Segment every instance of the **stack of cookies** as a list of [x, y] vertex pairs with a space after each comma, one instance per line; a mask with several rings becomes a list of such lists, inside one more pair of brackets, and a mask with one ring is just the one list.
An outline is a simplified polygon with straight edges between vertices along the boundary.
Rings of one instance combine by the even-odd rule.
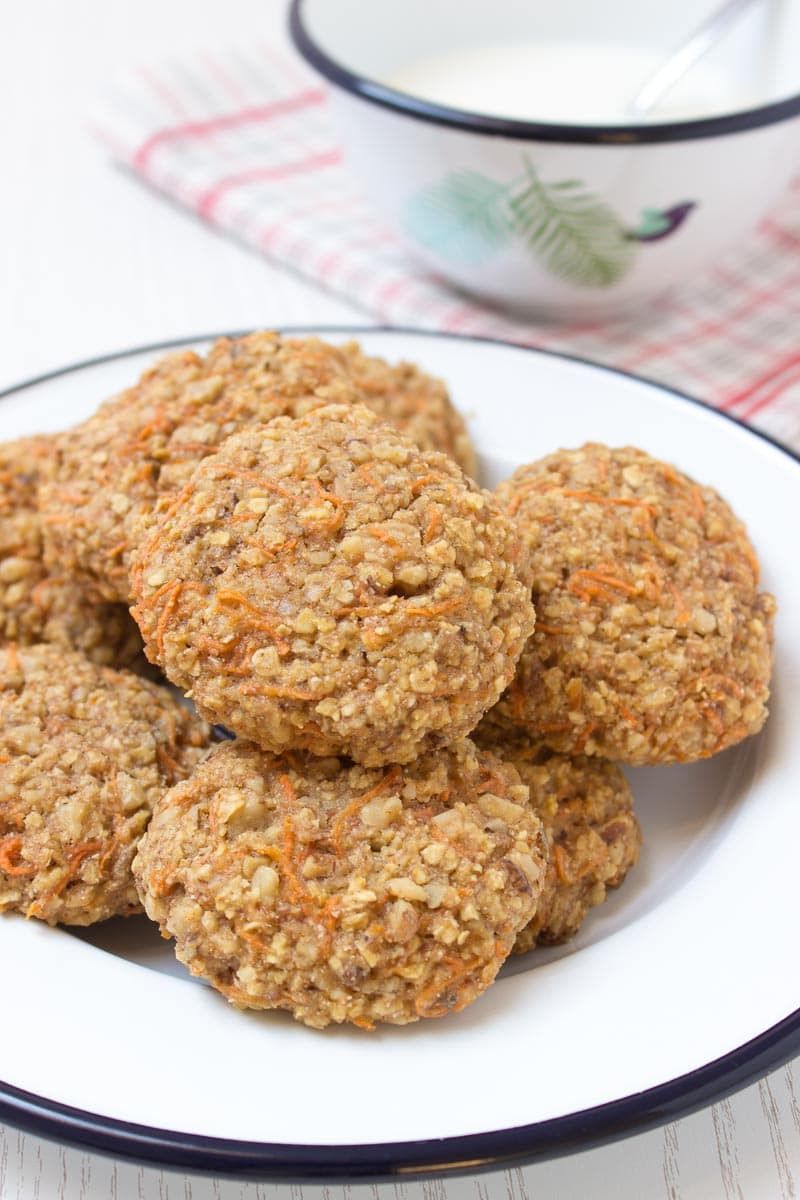
[[[349, 346], [257, 334], [169, 357], [79, 426], [47, 444], [24, 503], [37, 529], [35, 554], [0, 551], [0, 588], [16, 553], [49, 578], [55, 571], [86, 597], [77, 630], [130, 606], [148, 657], [200, 714], [188, 715], [166, 689], [119, 670], [114, 653], [89, 663], [79, 639], [26, 649], [24, 642], [57, 641], [26, 619], [39, 581], [0, 611], [8, 646], [0, 673], [0, 905], [53, 921], [83, 923], [144, 906], [187, 965], [241, 1007], [286, 1009], [307, 1025], [401, 1023], [463, 1009], [491, 984], [508, 953], [567, 939], [636, 861], [641, 838], [627, 782], [616, 763], [676, 762], [706, 756], [759, 729], [766, 715], [773, 601], [757, 592], [756, 560], [742, 528], [719, 497], [638, 451], [589, 446], [525, 467], [493, 495], [474, 484], [475, 452], [443, 385], [407, 363], [394, 368]], [[235, 737], [213, 745], [206, 719]]]

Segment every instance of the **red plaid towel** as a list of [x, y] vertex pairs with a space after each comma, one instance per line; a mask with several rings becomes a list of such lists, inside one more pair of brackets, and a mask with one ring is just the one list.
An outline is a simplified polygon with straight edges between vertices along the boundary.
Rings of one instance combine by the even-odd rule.
[[523, 322], [458, 297], [409, 258], [402, 245], [371, 208], [345, 166], [329, 116], [324, 89], [301, 62], [260, 45], [248, 51], [218, 53], [157, 70], [142, 70], [116, 88], [95, 127], [116, 158], [148, 183], [204, 219], [367, 310], [381, 323], [500, 338], [567, 352], [643, 375], [695, 395], [800, 450], [800, 184], [796, 185], [745, 246], [638, 318], [568, 327]]

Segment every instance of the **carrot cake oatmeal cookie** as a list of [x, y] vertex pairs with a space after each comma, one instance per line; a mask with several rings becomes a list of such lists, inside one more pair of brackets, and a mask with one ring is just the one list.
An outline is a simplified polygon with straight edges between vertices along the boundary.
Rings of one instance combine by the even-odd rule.
[[174, 702], [166, 691], [131, 674], [97, 666], [80, 654], [42, 645], [27, 648], [7, 647], [0, 651], [0, 911], [17, 910], [52, 923], [83, 925], [141, 910], [130, 868], [138, 840], [148, 824], [154, 802], [166, 788], [187, 776], [208, 745], [208, 727]]
[[129, 554], [159, 497], [178, 493], [199, 461], [212, 452], [232, 433], [280, 415], [301, 416], [322, 404], [362, 402], [421, 442], [425, 448], [437, 448], [458, 456], [468, 471], [474, 470], [474, 456], [462, 418], [454, 411], [443, 385], [404, 363], [397, 367], [363, 355], [355, 344], [339, 349], [315, 338], [289, 339], [263, 332], [236, 339], [220, 338], [204, 356], [190, 349], [167, 356], [144, 374], [135, 386], [105, 402], [95, 414], [59, 439], [59, 456], [50, 477], [42, 486], [41, 507], [49, 516], [45, 527], [47, 561], [65, 567], [71, 574], [85, 577], [105, 600], [127, 601]]
[[717, 493], [637, 449], [588, 444], [578, 450], [562, 450], [520, 470], [497, 488], [497, 497], [522, 534], [532, 558], [537, 626], [523, 653], [516, 678], [495, 711], [494, 718], [522, 728], [557, 751], [595, 755], [630, 764], [685, 762], [707, 757], [758, 731], [765, 721], [772, 660], [774, 598], [758, 591], [758, 564], [744, 527]]
[[56, 438], [47, 436], [35, 436], [0, 445], [0, 641], [12, 641], [24, 644], [47, 641], [66, 649], [77, 649], [101, 665], [132, 666], [138, 661], [144, 664], [141, 636], [126, 607], [118, 604], [92, 604], [86, 595], [84, 587], [60, 568], [47, 569], [43, 563], [42, 526], [36, 498], [39, 478], [46, 462], [52, 458]]
[[344, 753], [367, 765], [406, 761], [466, 734], [507, 685], [534, 620], [528, 586], [519, 579], [519, 539], [490, 494], [478, 489], [445, 454], [424, 451], [362, 407], [329, 405], [299, 419], [282, 418], [231, 437], [217, 453], [201, 465], [133, 557], [132, 584], [137, 603], [133, 611], [143, 633], [149, 658], [192, 697], [202, 715], [273, 751], [300, 747], [319, 755]]
[[362, 395], [362, 402], [379, 416], [397, 427], [422, 448], [440, 450], [450, 455], [473, 479], [477, 471], [476, 454], [463, 418], [453, 405], [444, 383], [421, 370], [417, 365], [405, 362], [390, 366], [381, 358], [365, 355], [358, 344], [352, 341], [339, 349], [347, 376], [356, 384]]
[[461, 1010], [491, 985], [516, 936], [535, 911], [545, 872], [542, 831], [517, 772], [465, 739], [402, 768], [368, 769], [333, 758], [276, 757], [240, 740], [217, 747], [187, 782], [169, 790], [158, 805], [133, 867], [147, 913], [175, 943], [177, 957], [240, 1008], [288, 1009], [296, 1019], [315, 1028], [346, 1021], [370, 1029], [376, 1021], [400, 1024]]
[[638, 859], [641, 843], [641, 830], [632, 810], [633, 798], [626, 778], [617, 766], [602, 759], [579, 756], [572, 758], [550, 751], [518, 731], [502, 730], [484, 719], [473, 735], [477, 745], [516, 767], [523, 782], [529, 787], [532, 806], [542, 822], [550, 850], [546, 882], [534, 917], [517, 937], [513, 952], [522, 954], [538, 944], [559, 944], [572, 938], [581, 926], [589, 908], [603, 903], [609, 890], [619, 886]]

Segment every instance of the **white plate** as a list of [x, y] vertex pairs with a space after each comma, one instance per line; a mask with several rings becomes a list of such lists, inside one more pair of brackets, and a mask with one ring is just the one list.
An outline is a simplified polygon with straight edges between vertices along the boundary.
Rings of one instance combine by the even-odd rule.
[[[446, 379], [481, 451], [483, 480], [491, 485], [525, 460], [590, 439], [641, 446], [718, 489], [745, 520], [762, 561], [764, 586], [778, 595], [777, 665], [771, 717], [762, 735], [704, 764], [630, 772], [645, 837], [642, 860], [615, 898], [592, 914], [577, 939], [566, 947], [517, 959], [479, 1002], [455, 1017], [367, 1034], [353, 1029], [308, 1030], [282, 1014], [242, 1014], [184, 973], [145, 918], [111, 922], [79, 935], [9, 915], [0, 921], [1, 1117], [48, 1136], [183, 1168], [307, 1178], [472, 1169], [582, 1147], [671, 1118], [746, 1083], [800, 1050], [800, 956], [796, 955], [795, 851], [800, 842], [800, 742], [792, 705], [800, 690], [800, 565], [793, 528], [800, 505], [800, 466], [795, 458], [757, 434], [681, 396], [603, 368], [501, 344], [403, 332], [324, 330], [333, 341], [356, 334], [371, 353], [413, 360]], [[10, 391], [0, 405], [2, 439], [67, 426], [128, 383], [166, 347], [150, 348], [76, 367]]]

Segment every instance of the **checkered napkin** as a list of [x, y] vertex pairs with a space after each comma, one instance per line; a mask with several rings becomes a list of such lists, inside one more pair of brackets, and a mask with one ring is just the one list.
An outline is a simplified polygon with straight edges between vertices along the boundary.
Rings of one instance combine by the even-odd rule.
[[800, 180], [745, 245], [690, 284], [634, 319], [556, 326], [524, 322], [463, 299], [414, 262], [361, 193], [343, 161], [322, 86], [300, 61], [261, 43], [246, 51], [218, 53], [138, 72], [116, 85], [94, 127], [116, 159], [160, 192], [264, 254], [362, 307], [381, 323], [503, 339], [574, 354], [635, 373], [683, 390], [800, 449]]

